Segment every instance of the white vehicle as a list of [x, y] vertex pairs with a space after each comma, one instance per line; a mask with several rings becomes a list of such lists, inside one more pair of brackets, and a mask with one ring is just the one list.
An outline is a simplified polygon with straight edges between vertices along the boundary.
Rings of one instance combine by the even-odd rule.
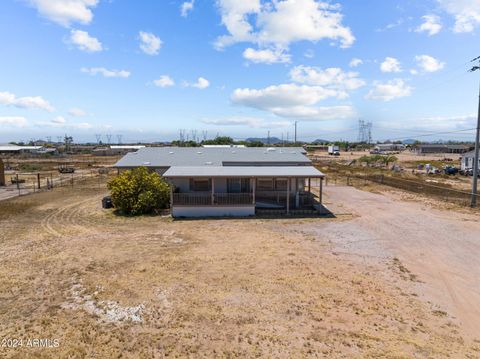
[[328, 147], [328, 154], [331, 155], [337, 156], [340, 155], [340, 151], [339, 146], [331, 145], [329, 146]]

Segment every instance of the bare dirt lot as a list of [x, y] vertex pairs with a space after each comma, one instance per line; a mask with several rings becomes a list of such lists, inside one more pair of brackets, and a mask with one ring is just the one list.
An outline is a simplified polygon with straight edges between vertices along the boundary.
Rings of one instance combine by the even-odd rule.
[[[475, 339], [478, 333], [462, 315], [472, 305], [472, 318], [479, 313], [474, 278], [478, 276], [478, 243], [474, 239], [480, 228], [470, 215], [438, 211], [429, 214], [427, 209], [414, 202], [406, 202], [348, 188], [327, 188], [328, 200], [337, 213], [337, 218], [299, 219], [242, 219], [173, 221], [169, 218], [157, 216], [136, 218], [119, 217], [100, 208], [100, 200], [106, 191], [87, 183], [83, 187], [65, 188], [0, 202], [0, 339], [23, 339], [23, 347], [0, 346], [0, 356], [10, 358], [93, 358], [230, 357], [475, 357], [480, 356], [480, 342]], [[53, 348], [30, 348], [26, 340], [34, 338], [58, 339], [59, 345]], [[443, 236], [436, 242], [430, 234], [435, 227], [435, 236]], [[425, 228], [421, 216], [432, 224]], [[457, 301], [443, 298], [453, 294]], [[450, 231], [462, 231], [452, 237]]]

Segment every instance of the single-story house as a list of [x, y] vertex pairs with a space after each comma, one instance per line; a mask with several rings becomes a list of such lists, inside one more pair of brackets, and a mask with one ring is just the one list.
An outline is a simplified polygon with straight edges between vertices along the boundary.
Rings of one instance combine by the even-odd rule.
[[430, 154], [434, 153], [457, 154], [462, 154], [467, 152], [473, 149], [473, 145], [461, 145], [435, 144], [422, 144], [414, 147], [414, 152], [419, 155]]
[[299, 212], [306, 213], [317, 213], [321, 208], [323, 179], [325, 175], [314, 167], [303, 148], [226, 148], [148, 147], [126, 155], [114, 165], [120, 171], [143, 166], [161, 175], [172, 185], [171, 202], [172, 216], [177, 217], [235, 216], [252, 216], [259, 213], [276, 211], [288, 214]]
[[[461, 160], [461, 170], [466, 170], [473, 169], [474, 165], [474, 163], [475, 151], [471, 151], [462, 155]], [[479, 169], [480, 167], [480, 158], [479, 160]]]

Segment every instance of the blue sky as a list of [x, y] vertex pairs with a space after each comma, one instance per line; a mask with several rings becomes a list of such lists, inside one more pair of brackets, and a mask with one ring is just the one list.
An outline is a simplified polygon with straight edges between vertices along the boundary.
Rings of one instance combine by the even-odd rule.
[[201, 139], [205, 131], [210, 139], [218, 133], [238, 138], [253, 136], [293, 136], [293, 123], [298, 120], [298, 137], [304, 141], [319, 138], [356, 140], [358, 120], [372, 121], [374, 140], [415, 137], [434, 132], [443, 132], [424, 139], [473, 139], [473, 131], [453, 133], [448, 132], [473, 128], [475, 124], [480, 73], [468, 73], [469, 61], [479, 55], [480, 0], [381, 1], [249, 0], [130, 1], [110, 0], [5, 0], [0, 3], [0, 41], [3, 50], [0, 59], [0, 141], [55, 137], [68, 133], [79, 141], [95, 141], [95, 134], [112, 135], [122, 134], [124, 142], [169, 140], [178, 138], [179, 129], [184, 129], [191, 138], [193, 129]]

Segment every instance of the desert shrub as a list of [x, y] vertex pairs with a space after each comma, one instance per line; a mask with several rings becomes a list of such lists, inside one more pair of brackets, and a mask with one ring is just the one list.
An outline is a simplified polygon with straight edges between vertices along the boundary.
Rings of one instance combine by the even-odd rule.
[[150, 171], [144, 167], [140, 167], [135, 169], [126, 171], [108, 182], [108, 187], [111, 193], [112, 203], [121, 213], [129, 215], [137, 215], [154, 213], [161, 209], [167, 208], [169, 204], [170, 192], [170, 187], [161, 176], [156, 173]]

